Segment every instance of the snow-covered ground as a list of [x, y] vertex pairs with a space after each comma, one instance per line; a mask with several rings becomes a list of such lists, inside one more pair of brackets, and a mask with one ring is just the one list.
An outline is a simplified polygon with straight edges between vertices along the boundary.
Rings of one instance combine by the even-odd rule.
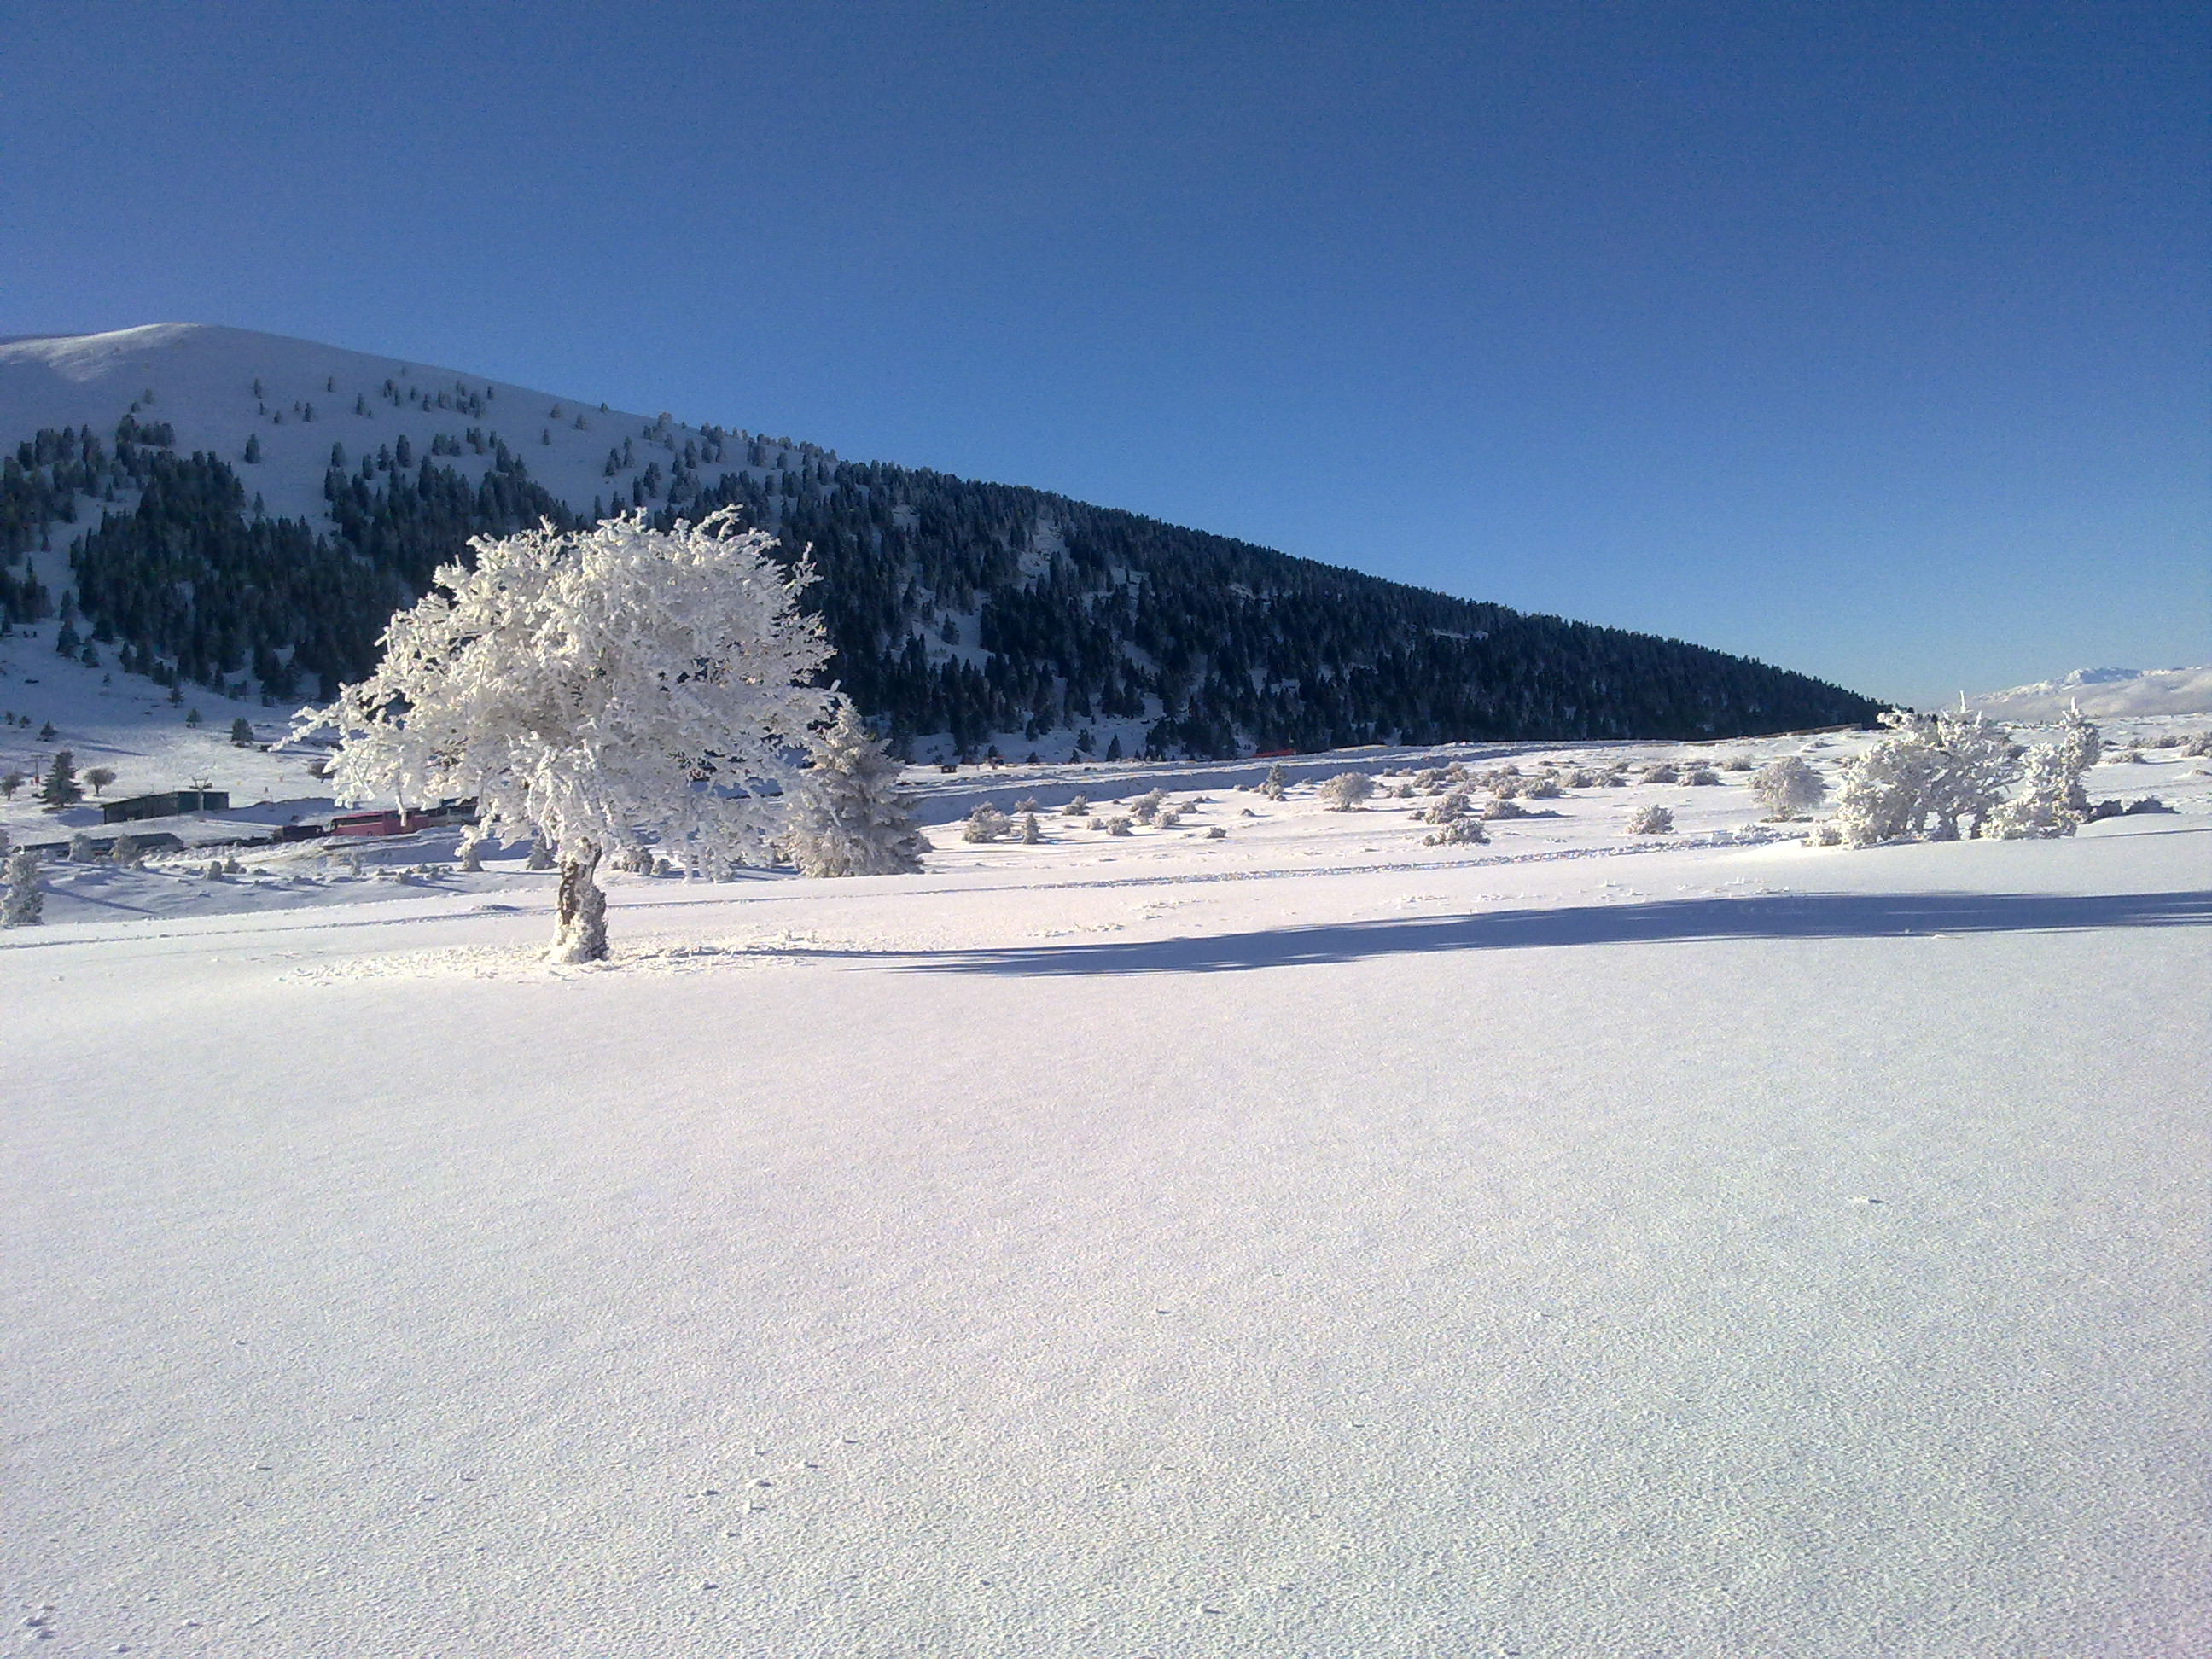
[[[1155, 783], [1190, 811], [1178, 827], [1115, 837], [1052, 811], [1044, 845], [939, 843], [923, 876], [834, 882], [613, 878], [613, 963], [547, 968], [549, 881], [508, 859], [409, 887], [325, 867], [325, 848], [245, 851], [240, 876], [56, 866], [46, 927], [0, 933], [8, 1464], [0, 1559], [15, 1640], [46, 1654], [635, 1656], [2184, 1655], [2212, 1633], [2204, 1405], [2212, 763], [2154, 750], [2092, 775], [2094, 795], [2162, 794], [2176, 813], [2104, 821], [2071, 840], [1815, 850], [1759, 826], [1743, 781], [1574, 789], [1473, 847], [1425, 848], [1407, 799], [1325, 811], [1311, 778], [1411, 756], [1312, 757], [1282, 803], [1186, 769], [1103, 769], [1082, 781], [1102, 816]], [[1048, 768], [1026, 775], [920, 775], [936, 819], [1079, 781]], [[1843, 736], [1708, 748], [1703, 757], [1847, 754]], [[1632, 805], [1670, 805], [1681, 834], [1625, 836]], [[430, 837], [365, 854], [409, 865], [450, 861]]]

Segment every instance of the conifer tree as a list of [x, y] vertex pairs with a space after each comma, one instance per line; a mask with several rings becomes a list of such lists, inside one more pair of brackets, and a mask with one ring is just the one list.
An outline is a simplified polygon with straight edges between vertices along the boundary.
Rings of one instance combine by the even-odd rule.
[[43, 893], [39, 873], [40, 860], [37, 853], [26, 849], [9, 854], [4, 867], [5, 896], [0, 896], [0, 928], [42, 924]]
[[812, 763], [789, 793], [789, 814], [781, 839], [800, 872], [813, 878], [907, 873], [920, 871], [927, 842], [915, 826], [898, 786], [901, 766], [887, 756], [848, 698], [840, 696], [835, 722], [815, 740]]
[[76, 779], [73, 751], [62, 749], [54, 755], [46, 775], [41, 784], [39, 797], [48, 807], [59, 808], [74, 805], [82, 799], [83, 791]]

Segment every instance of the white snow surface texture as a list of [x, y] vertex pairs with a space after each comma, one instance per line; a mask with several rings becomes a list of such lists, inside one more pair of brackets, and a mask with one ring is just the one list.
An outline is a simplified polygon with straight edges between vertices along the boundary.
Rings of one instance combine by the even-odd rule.
[[1401, 800], [1347, 814], [1221, 791], [1179, 830], [1113, 841], [1053, 816], [1045, 847], [947, 845], [919, 877], [717, 884], [616, 877], [611, 964], [544, 967], [546, 878], [511, 875], [319, 908], [131, 916], [55, 893], [47, 926], [0, 933], [7, 1448], [0, 1560], [14, 1643], [50, 1656], [2185, 1656], [2212, 1646], [2204, 1415], [2211, 825], [2200, 780], [2179, 813], [2106, 821], [2070, 840], [1837, 849], [1620, 835], [1629, 798], [1749, 822], [1741, 787], [1601, 793], [1479, 847], [1419, 850]]

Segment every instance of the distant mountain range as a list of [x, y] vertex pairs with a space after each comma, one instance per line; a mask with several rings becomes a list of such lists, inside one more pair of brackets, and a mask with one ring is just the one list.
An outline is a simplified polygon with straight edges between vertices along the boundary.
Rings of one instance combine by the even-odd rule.
[[2075, 705], [2089, 718], [2212, 714], [2212, 665], [2168, 669], [2090, 668], [2075, 670], [2057, 678], [1969, 698], [1969, 705], [1995, 718], [2024, 720], [2055, 720]]
[[1460, 599], [1048, 493], [840, 456], [792, 438], [635, 413], [441, 368], [234, 328], [163, 324], [91, 336], [19, 337], [0, 343], [0, 622], [51, 626], [57, 647], [124, 672], [287, 701], [320, 696], [368, 669], [380, 629], [471, 536], [642, 507], [664, 522], [734, 503], [794, 549], [808, 544], [823, 579], [809, 594], [836, 648], [836, 677], [911, 757], [1144, 752], [1176, 756], [1482, 738], [1705, 738], [1871, 720], [1879, 705], [1832, 684], [1696, 645]]

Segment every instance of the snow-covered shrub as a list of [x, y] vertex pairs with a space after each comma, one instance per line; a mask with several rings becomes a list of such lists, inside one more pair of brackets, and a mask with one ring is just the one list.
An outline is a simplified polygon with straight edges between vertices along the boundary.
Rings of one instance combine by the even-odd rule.
[[1695, 766], [1683, 769], [1679, 780], [1681, 784], [1691, 787], [1712, 787], [1719, 785], [1719, 779], [1716, 771], [1706, 766]]
[[1214, 824], [1208, 829], [1206, 838], [1209, 840], [1220, 840], [1225, 838], [1226, 832], [1224, 827]]
[[1468, 795], [1464, 790], [1454, 790], [1441, 796], [1424, 811], [1417, 816], [1424, 821], [1433, 824], [1443, 825], [1468, 817], [1471, 814], [1471, 805]]
[[1023, 844], [1030, 845], [1042, 844], [1045, 840], [1038, 818], [1034, 811], [1023, 813], [1019, 839]]
[[1086, 797], [1079, 793], [1062, 808], [1062, 815], [1070, 817], [1085, 817], [1090, 815], [1091, 807]]
[[72, 835], [68, 846], [67, 857], [70, 862], [84, 863], [100, 860], [105, 856], [106, 850], [99, 841], [85, 832], [80, 831]]
[[1844, 844], [1843, 834], [1833, 823], [1822, 823], [1809, 829], [1804, 839], [1804, 844], [1809, 847], [1837, 847]]
[[1085, 829], [1091, 831], [1100, 831], [1107, 829], [1107, 820], [1102, 816], [1094, 815], [1086, 821]]
[[1130, 805], [1129, 815], [1138, 822], [1149, 824], [1155, 820], [1166, 798], [1164, 791], [1155, 788], [1139, 797]]
[[1447, 821], [1424, 838], [1424, 845], [1440, 846], [1470, 844], [1488, 844], [1489, 838], [1480, 819], [1468, 815]]
[[1288, 783], [1287, 773], [1284, 766], [1279, 762], [1272, 766], [1266, 778], [1260, 786], [1260, 793], [1271, 800], [1281, 801], [1285, 797]]
[[461, 872], [476, 873], [482, 872], [481, 838], [465, 836], [459, 848], [459, 869]]
[[2212, 732], [2204, 732], [2197, 734], [2186, 739], [2182, 745], [2181, 753], [2185, 757], [2198, 758], [2212, 757]]
[[1317, 795], [1334, 811], [1349, 811], [1356, 809], [1374, 794], [1376, 787], [1371, 776], [1364, 772], [1347, 771], [1331, 777], [1319, 786]]
[[796, 592], [814, 578], [803, 562], [787, 574], [769, 556], [774, 537], [743, 528], [733, 507], [657, 532], [640, 513], [568, 532], [547, 526], [501, 538], [477, 538], [474, 568], [454, 563], [436, 570], [434, 590], [387, 625], [380, 667], [327, 708], [301, 712], [295, 736], [334, 729], [342, 739], [333, 769], [340, 800], [475, 799], [485, 830], [505, 840], [536, 835], [559, 849], [555, 958], [583, 962], [605, 957], [605, 899], [595, 881], [600, 859], [641, 829], [708, 863], [760, 848], [781, 828], [783, 804], [759, 783], [789, 784], [824, 695], [811, 687], [829, 656], [819, 622], [797, 611]]
[[1517, 798], [1533, 799], [1551, 799], [1561, 798], [1562, 791], [1556, 777], [1547, 774], [1523, 781], [1516, 791]]
[[2114, 754], [2111, 763], [2144, 764], [2145, 760], [2140, 748], [2131, 744]]
[[25, 848], [9, 854], [4, 867], [4, 895], [0, 895], [0, 927], [13, 927], [43, 924], [43, 890], [40, 876], [40, 854]]
[[971, 843], [989, 843], [1004, 840], [1014, 832], [1012, 821], [1006, 814], [990, 804], [985, 802], [974, 808], [963, 827], [963, 841]]
[[2026, 762], [2023, 793], [2015, 799], [2002, 803], [1988, 815], [1987, 831], [2001, 838], [2051, 838], [2072, 835], [2081, 823], [2091, 820], [2091, 806], [2082, 781], [2086, 772], [2095, 763], [2101, 749], [2101, 738], [2097, 727], [2075, 710], [2069, 712], [2053, 743], [2032, 749]]
[[1012, 810], [1017, 816], [1033, 816], [1043, 810], [1034, 797], [1028, 797], [1018, 802]]
[[1561, 775], [1560, 782], [1564, 787], [1569, 789], [1587, 789], [1596, 786], [1599, 781], [1598, 775], [1586, 769], [1574, 768]]
[[1601, 777], [1599, 787], [1615, 788], [1625, 787], [1630, 782], [1630, 776], [1626, 768], [1615, 766], [1607, 769]]
[[1754, 796], [1767, 811], [1770, 819], [1788, 822], [1818, 805], [1826, 794], [1826, 784], [1818, 773], [1798, 756], [1784, 756], [1771, 762], [1754, 774], [1750, 787]]
[[1720, 763], [1720, 770], [1734, 773], [1748, 772], [1753, 770], [1752, 762], [1742, 755], [1731, 755]]
[[1481, 809], [1480, 816], [1484, 820], [1496, 821], [1524, 818], [1533, 816], [1528, 810], [1510, 797], [1500, 796], [1492, 799]]
[[1672, 811], [1663, 806], [1651, 805], [1637, 809], [1628, 818], [1626, 833], [1636, 836], [1654, 836], [1672, 833], [1674, 826]]
[[[127, 835], [118, 837], [108, 848], [108, 857], [116, 866], [125, 868], [142, 868], [145, 854], [136, 839]], [[0, 852], [4, 852], [4, 837], [0, 837]]]
[[1176, 828], [1181, 823], [1182, 814], [1182, 809], [1172, 806], [1163, 806], [1158, 812], [1155, 820], [1158, 829], [1165, 830]]
[[1999, 804], [2017, 766], [2006, 730], [1976, 713], [1947, 712], [1929, 716], [1891, 709], [1879, 717], [1887, 732], [1850, 763], [1836, 793], [1836, 824], [1847, 845], [1865, 847], [1899, 838], [1957, 839], [1963, 819], [1966, 834], [1979, 835], [1984, 819]]
[[1430, 768], [1417, 773], [1413, 780], [1413, 787], [1419, 793], [1442, 793], [1448, 781], [1445, 769], [1441, 768]]
[[926, 843], [913, 823], [898, 781], [902, 770], [866, 726], [850, 700], [839, 697], [836, 721], [816, 738], [811, 764], [787, 795], [788, 812], [781, 839], [790, 858], [804, 875], [819, 878], [909, 873], [920, 871]]
[[1670, 762], [1661, 761], [1649, 763], [1643, 769], [1643, 780], [1648, 783], [1672, 783], [1677, 781], [1680, 775], [1679, 768]]
[[531, 872], [545, 872], [556, 867], [551, 850], [543, 839], [533, 841], [531, 851], [526, 862], [526, 870]]
[[1115, 815], [1105, 821], [1105, 831], [1110, 837], [1127, 837], [1133, 834], [1131, 818], [1123, 815]]

